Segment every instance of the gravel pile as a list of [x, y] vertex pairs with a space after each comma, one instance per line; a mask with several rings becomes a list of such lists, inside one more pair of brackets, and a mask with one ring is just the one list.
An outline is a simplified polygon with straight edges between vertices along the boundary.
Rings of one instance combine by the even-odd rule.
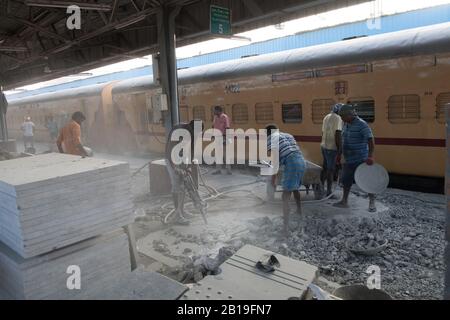
[[[252, 244], [320, 267], [321, 274], [326, 278], [341, 285], [366, 284], [369, 276], [366, 272], [369, 267], [375, 265], [381, 268], [382, 289], [396, 299], [442, 299], [445, 266], [443, 260], [445, 244], [444, 231], [445, 226], [444, 211], [444, 204], [430, 203], [407, 196], [394, 194], [386, 195], [378, 199], [391, 209], [385, 212], [363, 217], [351, 217], [339, 219], [331, 219], [325, 215], [300, 217], [292, 214], [290, 226], [291, 234], [288, 238], [282, 237], [283, 222], [281, 217], [274, 219], [262, 218], [251, 221], [251, 233], [242, 240], [242, 244]], [[349, 242], [364, 249], [375, 249], [381, 247], [381, 251], [371, 256], [356, 254], [349, 249]], [[383, 247], [387, 239], [388, 245]]]

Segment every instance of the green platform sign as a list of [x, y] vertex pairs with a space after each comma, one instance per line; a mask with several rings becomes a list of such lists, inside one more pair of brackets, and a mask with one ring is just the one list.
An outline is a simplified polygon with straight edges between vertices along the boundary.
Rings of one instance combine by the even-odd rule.
[[210, 30], [211, 34], [220, 35], [232, 35], [231, 26], [231, 9], [227, 8], [211, 5], [210, 16]]

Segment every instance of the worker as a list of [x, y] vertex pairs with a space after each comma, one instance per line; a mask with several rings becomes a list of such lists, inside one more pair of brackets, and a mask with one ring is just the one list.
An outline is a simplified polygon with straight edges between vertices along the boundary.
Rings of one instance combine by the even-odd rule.
[[[190, 225], [189, 219], [193, 217], [184, 211], [185, 192], [184, 183], [185, 185], [184, 177], [190, 174], [192, 178], [194, 160], [195, 144], [204, 129], [203, 122], [200, 120], [192, 120], [189, 124], [185, 123], [180, 124], [173, 127], [168, 136], [165, 153], [165, 157], [166, 167], [170, 178], [172, 189], [171, 189], [175, 210], [175, 223], [181, 225]], [[179, 145], [180, 141], [173, 141], [173, 133], [178, 130], [186, 130], [189, 134], [191, 138], [191, 156], [188, 163], [180, 164], [175, 164], [172, 153], [175, 147]], [[195, 129], [197, 123], [197, 127], [201, 128], [201, 132], [196, 133]], [[199, 204], [195, 202], [198, 198], [193, 200], [195, 205]], [[176, 156], [186, 157], [181, 154]], [[191, 198], [194, 196], [190, 193]]]
[[[213, 129], [219, 130], [223, 136], [223, 141], [224, 151], [223, 149], [224, 160], [223, 169], [225, 169], [228, 175], [232, 175], [231, 164], [228, 162], [227, 164], [227, 155], [226, 148], [227, 144], [232, 143], [226, 138], [227, 131], [231, 126], [229, 117], [225, 113], [223, 107], [219, 106], [214, 106], [214, 114]], [[211, 174], [218, 175], [222, 174], [222, 169], [217, 163], [217, 170]]]
[[[342, 150], [338, 155], [336, 160], [339, 165], [341, 162], [342, 152], [345, 159], [345, 163], [343, 167], [342, 180], [343, 188], [344, 188], [342, 200], [334, 205], [335, 207], [344, 208], [349, 208], [348, 201], [351, 188], [354, 182], [355, 173], [357, 169], [361, 164], [365, 163], [370, 166], [374, 164], [374, 157], [375, 145], [373, 133], [369, 126], [364, 120], [357, 116], [354, 105], [347, 104], [342, 106], [340, 111], [340, 115], [345, 124], [344, 124], [342, 136], [343, 141]], [[375, 203], [375, 195], [369, 193], [369, 212], [376, 212], [377, 210]]]
[[24, 147], [26, 153], [29, 144], [33, 149], [34, 147], [34, 132], [35, 124], [31, 121], [31, 117], [26, 117], [24, 122], [22, 123], [21, 128], [23, 135]]
[[[278, 147], [279, 161], [280, 168], [283, 168], [283, 176], [282, 183], [283, 191], [282, 195], [283, 205], [284, 227], [284, 233], [287, 237], [289, 233], [289, 217], [290, 213], [289, 202], [293, 192], [297, 207], [297, 213], [301, 215], [302, 214], [300, 190], [304, 173], [306, 168], [306, 164], [302, 153], [293, 136], [289, 134], [280, 131], [276, 125], [270, 125], [266, 127], [267, 135], [267, 148], [270, 153]], [[277, 183], [277, 174], [272, 175], [272, 184], [276, 189]], [[278, 144], [276, 143], [276, 139], [278, 139]]]
[[322, 184], [327, 180], [327, 198], [332, 194], [332, 185], [337, 167], [337, 163], [336, 161], [338, 154], [341, 154], [342, 142], [342, 134], [343, 122], [339, 114], [342, 104], [337, 104], [333, 106], [331, 112], [323, 119], [321, 151], [322, 151], [324, 168], [322, 180]]
[[87, 119], [82, 112], [75, 112], [72, 116], [72, 120], [68, 123], [60, 130], [59, 135], [57, 139], [57, 146], [60, 153], [64, 153], [74, 155], [78, 155], [83, 157], [87, 157], [88, 153], [83, 146], [81, 140], [81, 124]]

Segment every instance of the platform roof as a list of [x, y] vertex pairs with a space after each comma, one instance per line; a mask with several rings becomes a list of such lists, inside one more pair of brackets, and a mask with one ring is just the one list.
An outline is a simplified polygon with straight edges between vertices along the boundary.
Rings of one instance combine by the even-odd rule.
[[[164, 7], [171, 9], [177, 7], [181, 9], [176, 21], [177, 46], [181, 46], [212, 38], [209, 32], [209, 10], [211, 4], [232, 8], [233, 33], [240, 33], [249, 30], [368, 1], [366, 0], [189, 0], [10, 0], [0, 0], [0, 83], [4, 90], [80, 72], [113, 63], [157, 52], [158, 27], [156, 15]], [[65, 24], [70, 14], [66, 13], [67, 7], [77, 3], [81, 8], [81, 30], [69, 30]]]

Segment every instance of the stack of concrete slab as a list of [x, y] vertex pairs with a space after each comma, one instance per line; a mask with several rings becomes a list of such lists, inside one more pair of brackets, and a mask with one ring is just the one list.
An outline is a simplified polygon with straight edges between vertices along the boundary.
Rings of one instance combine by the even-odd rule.
[[[246, 245], [224, 263], [220, 267], [221, 273], [217, 276], [208, 276], [197, 284], [180, 299], [183, 300], [277, 300], [304, 299], [308, 290], [308, 286], [316, 279], [318, 268], [312, 265], [256, 247], [250, 245]], [[266, 264], [273, 255], [278, 260], [279, 264], [273, 265], [273, 272], [264, 272], [256, 267], [259, 262]]]
[[[32, 157], [0, 162], [0, 288], [16, 299], [85, 299], [94, 298], [99, 289], [106, 286], [119, 277], [127, 276], [131, 272], [129, 243], [122, 227], [133, 223], [133, 205], [130, 190], [129, 164], [120, 162], [58, 154], [48, 154]], [[81, 290], [72, 290], [68, 284], [71, 274], [71, 266], [80, 271]]]
[[133, 205], [129, 188], [130, 184], [129, 165], [121, 162], [56, 154], [48, 154], [39, 156], [0, 162], [0, 241], [25, 258], [32, 257], [55, 250], [97, 235], [109, 232], [126, 225], [132, 222]]
[[[97, 237], [39, 256], [28, 259], [23, 258], [6, 246], [0, 243], [0, 279], [1, 287], [15, 299], [56, 299], [60, 300], [69, 299], [93, 299], [100, 289], [108, 286], [119, 278], [128, 275], [131, 270], [127, 235], [122, 231], [118, 231]], [[76, 287], [78, 282], [81, 287]]]

